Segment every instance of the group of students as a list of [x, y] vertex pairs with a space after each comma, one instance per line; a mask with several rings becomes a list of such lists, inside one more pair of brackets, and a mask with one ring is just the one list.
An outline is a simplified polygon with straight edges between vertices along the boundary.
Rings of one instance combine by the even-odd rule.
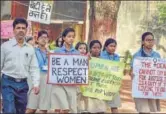
[[[52, 85], [46, 84], [46, 75], [45, 73], [45, 77], [41, 75], [41, 94], [47, 96], [44, 101], [44, 97], [41, 97], [43, 102], [44, 103], [45, 103], [47, 108], [40, 108], [38, 109], [43, 109], [45, 110], [50, 108], [51, 109], [62, 110], [64, 113], [69, 112], [78, 112], [78, 108], [80, 112], [88, 111], [87, 112], [99, 113], [106, 112], [107, 110], [107, 104], [111, 107], [111, 111], [114, 113], [118, 113], [118, 107], [122, 106], [121, 105], [121, 102], [119, 93], [116, 95], [112, 101], [108, 102], [93, 98], [88, 98], [84, 96], [79, 97], [78, 95], [79, 91], [77, 91], [77, 87], [63, 86]], [[117, 45], [117, 43], [115, 39], [109, 38], [106, 40], [102, 51], [102, 45], [99, 40], [92, 40], [88, 46], [86, 43], [78, 42], [74, 49], [73, 45], [75, 34], [75, 32], [73, 28], [66, 28], [63, 32], [61, 37], [58, 38], [56, 42], [60, 42], [56, 44], [60, 48], [54, 50], [55, 53], [75, 54], [88, 55], [90, 54], [90, 56], [113, 61], [120, 61], [120, 59], [119, 55], [115, 53]], [[134, 55], [134, 58], [139, 56], [146, 57], [155, 57], [159, 58], [160, 56], [158, 53], [152, 50], [154, 38], [153, 34], [149, 32], [147, 32], [142, 35], [142, 46], [140, 50]], [[139, 111], [143, 112], [154, 111], [158, 111], [159, 104], [159, 100], [147, 99], [149, 100], [138, 98], [134, 98], [134, 100], [136, 104], [136, 109]], [[48, 36], [47, 32], [40, 31], [38, 36], [39, 46], [36, 52], [38, 52], [42, 49], [40, 45], [42, 45], [41, 40], [47, 40], [43, 38], [42, 39], [42, 35]], [[46, 52], [43, 60], [38, 58], [43, 57], [42, 55], [37, 53], [37, 56], [39, 63], [40, 68], [42, 68], [43, 64], [47, 66], [47, 62], [44, 64], [44, 59], [47, 60]], [[79, 102], [78, 101], [83, 100], [85, 105], [85, 110], [81, 110]], [[91, 101], [95, 108], [94, 110], [89, 108], [90, 101]], [[45, 41], [45, 45], [43, 45], [43, 50], [46, 44], [46, 41]], [[133, 79], [133, 74], [131, 74], [131, 75]], [[51, 103], [46, 104], [48, 103], [47, 102], [53, 102]], [[38, 103], [40, 104], [39, 107], [42, 103]], [[50, 104], [50, 106], [47, 105]]]
[[[91, 111], [88, 109], [89, 99], [83, 96], [79, 97], [78, 96], [77, 94], [81, 94], [78, 87], [74, 86], [63, 86], [47, 84], [47, 71], [48, 57], [47, 55], [50, 51], [51, 53], [70, 54], [75, 54], [88, 55], [88, 56], [100, 58], [109, 60], [118, 61], [120, 60], [119, 56], [115, 53], [117, 43], [114, 39], [110, 38], [106, 40], [103, 50], [104, 51], [101, 51], [102, 47], [102, 44], [97, 40], [92, 40], [89, 45], [89, 49], [88, 50], [88, 45], [86, 43], [78, 42], [74, 48], [73, 44], [75, 36], [75, 32], [73, 28], [66, 28], [63, 32], [61, 38], [60, 36], [57, 40], [58, 47], [54, 50], [48, 50], [46, 49], [50, 49], [46, 47], [46, 45], [48, 37], [48, 33], [45, 31], [41, 30], [38, 34], [38, 42], [37, 40], [38, 45], [35, 49], [37, 59], [39, 64], [40, 70], [40, 75], [41, 79], [40, 84], [40, 91], [39, 95], [34, 95], [33, 93], [29, 93], [29, 98], [27, 108], [27, 113], [31, 113], [36, 111], [36, 109], [40, 109], [41, 112], [45, 112], [50, 109], [54, 109], [57, 111], [55, 112], [60, 111], [65, 113], [69, 112], [73, 112], [74, 113], [78, 112], [77, 109], [80, 109], [79, 111], [84, 112], [106, 112], [107, 108], [105, 102], [97, 99], [93, 99], [93, 101], [91, 97], [92, 102], [96, 102], [94, 103], [100, 105], [96, 107], [95, 111], [91, 110]], [[119, 93], [114, 99], [113, 101], [109, 102], [112, 112], [118, 112], [117, 109], [120, 105], [120, 98]], [[78, 104], [77, 103], [82, 99], [83, 99], [85, 106], [85, 110], [81, 110]], [[104, 105], [102, 109], [101, 107], [102, 103]], [[31, 43], [29, 39], [27, 42]]]
[[[106, 101], [94, 98], [86, 97], [82, 95], [80, 91], [80, 87], [76, 86], [69, 86], [57, 85], [47, 84], [48, 56], [49, 53], [66, 54], [76, 54], [87, 55], [90, 57], [95, 57], [108, 60], [115, 61], [120, 61], [119, 55], [115, 53], [117, 45], [116, 40], [112, 38], [108, 38], [105, 42], [103, 47], [99, 40], [92, 40], [89, 45], [82, 42], [78, 42], [74, 48], [73, 46], [75, 35], [75, 30], [72, 28], [66, 28], [58, 38], [56, 42], [56, 48], [50, 49], [48, 42], [48, 34], [46, 31], [42, 30], [38, 32], [37, 47], [34, 43], [32, 38], [26, 38], [27, 43], [31, 44], [34, 48], [36, 57], [38, 62], [38, 66], [40, 70], [40, 78], [39, 93], [33, 90], [34, 80], [29, 75], [28, 80], [29, 89], [27, 99], [28, 102], [26, 106], [26, 113], [33, 113], [37, 111], [35, 110], [40, 110], [41, 113], [45, 113], [49, 110], [53, 110], [57, 113], [71, 113], [84, 112], [99, 113], [103, 113], [107, 111], [108, 104], [113, 113], [117, 113], [119, 109], [117, 108], [121, 106], [121, 102], [119, 93], [114, 97], [112, 101]], [[151, 32], [147, 32], [142, 35], [142, 45], [139, 51], [135, 55], [134, 53], [133, 59], [137, 57], [155, 57], [159, 58], [161, 56], [157, 52], [153, 51], [154, 40], [154, 36]], [[134, 98], [136, 108], [138, 112], [155, 112], [159, 110], [159, 100], [152, 99], [148, 99]], [[80, 104], [80, 100], [84, 101], [85, 109], [81, 111]], [[91, 101], [94, 106], [93, 110], [88, 109]], [[17, 23], [20, 24], [25, 24], [23, 20]], [[131, 76], [133, 80], [134, 76], [131, 70]], [[134, 67], [131, 63], [132, 68]], [[3, 96], [4, 97], [5, 93]]]

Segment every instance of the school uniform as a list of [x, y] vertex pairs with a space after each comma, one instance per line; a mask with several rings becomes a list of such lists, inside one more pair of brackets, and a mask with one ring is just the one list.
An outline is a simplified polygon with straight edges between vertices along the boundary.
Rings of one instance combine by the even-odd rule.
[[106, 101], [95, 98], [87, 97], [88, 101], [88, 107], [87, 111], [91, 113], [105, 113], [107, 110], [107, 105]]
[[[109, 60], [114, 61], [120, 61], [120, 58], [118, 54], [116, 54], [110, 55], [106, 50], [102, 52], [101, 51], [100, 58]], [[117, 108], [121, 106], [121, 101], [119, 93], [119, 91], [115, 96], [112, 101], [107, 102], [111, 108]], [[110, 89], [111, 89], [111, 88], [110, 87]]]
[[84, 111], [82, 110], [85, 110], [83, 106], [84, 104], [85, 103], [81, 101], [83, 101], [81, 90], [81, 87], [77, 87], [77, 113], [80, 113]]
[[[57, 109], [66, 110], [70, 110], [71, 113], [77, 113], [77, 86], [68, 86], [56, 85], [52, 85], [51, 96], [51, 109]], [[57, 49], [56, 51], [55, 49], [55, 53], [60, 54], [79, 54], [79, 50], [78, 52], [74, 47], [71, 47], [69, 51], [68, 50], [67, 51], [65, 46], [61, 46], [63, 47]]]
[[3, 107], [3, 113], [25, 113], [26, 108], [27, 104], [27, 93], [29, 89], [27, 81], [27, 77], [28, 79], [31, 75], [33, 86], [34, 86], [38, 87], [40, 82], [39, 70], [37, 60], [35, 54], [35, 52], [32, 46], [28, 44], [24, 41], [23, 45], [21, 48], [18, 44], [15, 38], [14, 38], [9, 41], [8, 41], [1, 45], [1, 63], [2, 83], [2, 87]]
[[[95, 98], [83, 96], [81, 94], [81, 98], [79, 98], [85, 102], [83, 102], [81, 103], [83, 104], [78, 106], [79, 111], [83, 113], [85, 112], [96, 113], [103, 113], [107, 111], [107, 102], [106, 101]], [[87, 109], [84, 107], [85, 105], [88, 105]], [[83, 93], [83, 90], [80, 86], [80, 88]], [[85, 104], [85, 103], [86, 100], [88, 104]], [[80, 101], [79, 104], [81, 104]], [[82, 105], [83, 105], [84, 105], [83, 107]]]
[[[81, 87], [83, 86], [81, 86], [77, 88], [77, 109], [78, 113], [85, 113], [86, 111], [86, 114], [89, 110], [88, 111], [89, 105], [89, 99], [88, 101], [89, 98], [85, 96], [82, 95], [82, 92], [85, 90]], [[88, 104], [87, 105], [87, 103], [88, 103]]]
[[[32, 109], [38, 109], [39, 101], [38, 103], [39, 99], [39, 97], [40, 91], [39, 94], [35, 95], [37, 94], [34, 94], [33, 90], [33, 86], [32, 79], [30, 76], [27, 81], [29, 86], [28, 97], [28, 99], [27, 108]], [[35, 52], [35, 47], [34, 50]], [[36, 53], [35, 54], [36, 56]]]
[[[155, 99], [141, 98], [134, 98], [135, 106], [137, 107], [135, 107], [138, 112], [145, 112], [143, 113], [151, 112], [155, 112], [160, 111], [160, 105], [159, 101], [160, 103], [159, 99]], [[131, 63], [131, 67], [133, 68], [133, 62], [135, 58], [140, 57], [149, 57], [156, 58], [160, 58], [160, 57], [159, 53], [156, 52], [152, 50], [150, 53], [151, 54], [147, 54], [142, 47], [139, 51], [134, 54], [133, 59]]]
[[[51, 84], [47, 84], [47, 73], [48, 67], [47, 69], [48, 63], [48, 59], [45, 52], [41, 51], [41, 49], [39, 48], [35, 48], [36, 55], [38, 62], [40, 70], [40, 93], [37, 95], [34, 94], [33, 91], [30, 91], [29, 94], [29, 100], [27, 108], [33, 109], [48, 110], [50, 109], [51, 105], [50, 96], [51, 98], [51, 89], [52, 85]], [[29, 85], [31, 85], [30, 83]]]
[[40, 91], [39, 94], [35, 95], [37, 94], [34, 94], [33, 90], [33, 86], [32, 79], [30, 76], [28, 79], [29, 90], [28, 93], [28, 100], [27, 107], [25, 108], [32, 109], [38, 109], [39, 101], [39, 97]]

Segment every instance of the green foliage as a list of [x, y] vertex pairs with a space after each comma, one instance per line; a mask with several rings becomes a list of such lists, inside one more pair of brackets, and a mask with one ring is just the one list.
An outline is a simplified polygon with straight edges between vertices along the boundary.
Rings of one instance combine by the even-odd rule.
[[[162, 36], [166, 36], [166, 2], [164, 2], [158, 1], [157, 4], [157, 10], [155, 14], [151, 15], [152, 19], [149, 20], [143, 19], [141, 23], [140, 30], [142, 32], [140, 33], [144, 32], [142, 31], [141, 30], [146, 30], [152, 32], [154, 35], [156, 39], [156, 43], [157, 49], [161, 49], [159, 48], [161, 47], [159, 43], [160, 43], [160, 38], [161, 40]], [[166, 50], [165, 48], [162, 48], [164, 52]]]
[[123, 59], [123, 61], [125, 64], [125, 68], [126, 70], [130, 70], [131, 67], [130, 66], [132, 60], [132, 56], [129, 50], [128, 49], [125, 53], [125, 55]]
[[159, 23], [166, 23], [166, 2], [162, 3], [164, 2], [160, 2], [160, 4], [159, 2], [157, 6], [159, 13], [158, 11], [159, 15]]

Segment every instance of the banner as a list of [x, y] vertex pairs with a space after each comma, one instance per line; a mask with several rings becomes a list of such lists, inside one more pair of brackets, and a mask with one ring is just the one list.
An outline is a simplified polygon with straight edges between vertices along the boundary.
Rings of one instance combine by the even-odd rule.
[[166, 99], [166, 59], [154, 58], [144, 57], [140, 57], [135, 59], [134, 58], [133, 68], [134, 78], [132, 84], [132, 96], [135, 98], [142, 98], [159, 99]]
[[114, 96], [118, 93], [120, 88], [123, 75], [124, 67], [124, 63], [107, 60], [97, 58], [93, 58], [90, 60], [89, 75], [89, 85], [85, 86], [81, 86], [81, 89], [83, 96], [91, 97], [103, 100], [112, 100]]
[[[5, 21], [2, 21], [1, 24], [1, 39], [8, 39], [14, 37], [13, 30], [13, 20], [9, 20]], [[27, 35], [27, 36], [31, 36], [32, 34], [32, 29], [31, 22], [28, 22]]]
[[88, 58], [87, 56], [75, 55], [70, 55], [62, 54], [64, 55], [54, 54], [50, 54], [49, 56], [48, 73], [48, 83], [54, 84], [69, 85], [83, 85], [88, 84], [88, 67], [89, 65]]
[[28, 20], [37, 22], [46, 24], [50, 24], [52, 9], [53, 9], [53, 5], [54, 1], [30, 1], [29, 5], [28, 16], [27, 15], [28, 19]]

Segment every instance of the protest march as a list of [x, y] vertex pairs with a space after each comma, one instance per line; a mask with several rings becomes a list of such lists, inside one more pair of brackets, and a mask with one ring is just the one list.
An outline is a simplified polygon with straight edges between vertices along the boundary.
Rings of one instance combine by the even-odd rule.
[[[2, 14], [4, 15], [10, 10], [9, 16], [1, 16], [1, 92], [0, 109], [1, 113], [15, 113], [19, 114], [32, 113], [161, 113], [166, 113], [166, 58], [165, 37], [164, 25], [166, 17], [161, 17], [163, 12], [160, 10], [166, 8], [166, 2], [144, 2], [138, 6], [133, 5], [133, 2], [113, 1], [25, 1], [4, 1], [1, 6], [3, 10]], [[131, 15], [132, 18], [141, 15], [140, 19], [147, 19], [138, 22], [139, 24], [148, 23], [140, 26], [131, 24], [128, 13], [125, 20], [121, 19], [127, 9], [123, 10], [131, 5], [136, 8], [129, 11], [138, 12], [145, 4], [151, 10], [146, 10], [147, 16], [140, 14]], [[147, 11], [152, 11], [151, 6], [154, 6], [154, 12], [159, 23], [154, 27], [150, 28], [154, 23], [153, 16]], [[130, 29], [126, 28], [123, 22], [129, 23]], [[127, 37], [130, 33], [131, 39]], [[135, 24], [139, 20], [135, 19]], [[157, 26], [163, 28], [156, 29]], [[149, 16], [152, 18], [151, 23]], [[124, 40], [118, 39], [122, 37]], [[141, 2], [134, 2], [138, 4]], [[143, 27], [138, 31], [137, 29]]]

